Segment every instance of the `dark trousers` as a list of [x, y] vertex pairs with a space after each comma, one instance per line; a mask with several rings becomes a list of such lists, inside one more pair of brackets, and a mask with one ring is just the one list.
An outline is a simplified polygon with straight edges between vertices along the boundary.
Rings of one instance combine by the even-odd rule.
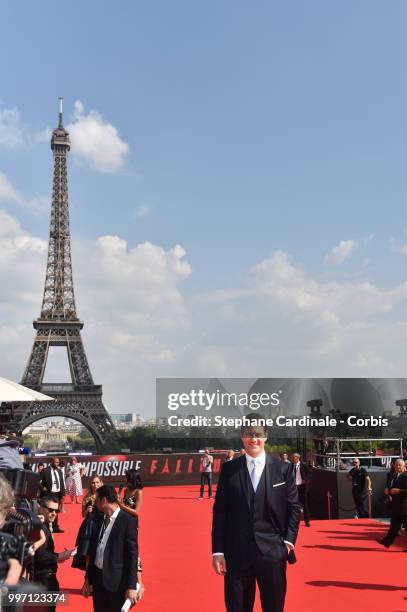
[[353, 487], [352, 492], [354, 502], [356, 507], [356, 511], [359, 518], [366, 518], [369, 516], [366, 508], [366, 504], [367, 496], [365, 492], [356, 490]]
[[[59, 592], [59, 583], [55, 573], [51, 573], [47, 572], [41, 573], [40, 571], [34, 575], [34, 583], [43, 586], [47, 592]], [[50, 607], [43, 608], [51, 612], [55, 612], [57, 606], [48, 606]]]
[[212, 472], [202, 472], [201, 475], [201, 480], [200, 495], [202, 498], [204, 494], [204, 490], [205, 482], [207, 482], [208, 488], [208, 497], [212, 496]]
[[255, 598], [256, 581], [259, 589], [261, 604], [263, 612], [283, 612], [286, 592], [286, 572], [287, 550], [285, 544], [278, 542], [269, 555], [262, 555], [259, 551], [241, 567], [234, 569], [227, 561], [227, 570], [224, 581], [224, 587], [225, 603], [227, 612], [252, 612]]
[[303, 509], [304, 519], [305, 523], [309, 523], [310, 519], [309, 502], [309, 491], [307, 485], [303, 484], [304, 485], [298, 485], [297, 488], [300, 503]]
[[113, 592], [107, 591], [103, 585], [103, 572], [95, 567], [93, 582], [93, 604], [94, 612], [120, 612], [122, 606], [125, 600], [125, 596], [124, 592]]
[[392, 515], [389, 529], [386, 535], [383, 539], [384, 543], [391, 545], [398, 534], [399, 530], [400, 530], [401, 526], [407, 522], [407, 515], [400, 515], [394, 516]]

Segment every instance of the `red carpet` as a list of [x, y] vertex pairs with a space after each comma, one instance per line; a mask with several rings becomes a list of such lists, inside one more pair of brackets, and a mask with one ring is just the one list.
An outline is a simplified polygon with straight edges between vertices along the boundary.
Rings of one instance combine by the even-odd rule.
[[[301, 527], [296, 549], [298, 563], [288, 567], [288, 593], [285, 612], [318, 612], [326, 608], [334, 612], [396, 612], [407, 611], [407, 581], [406, 576], [407, 554], [400, 551], [407, 546], [407, 539], [399, 538], [391, 549], [385, 550], [374, 539], [382, 537], [388, 528], [372, 520], [339, 520], [334, 521], [315, 521], [310, 528]], [[145, 499], [140, 518], [140, 553], [145, 570], [143, 574], [146, 591], [143, 601], [134, 608], [146, 612], [223, 612], [223, 580], [211, 570], [210, 537], [212, 503], [209, 499], [196, 500], [197, 487], [152, 487], [144, 490]], [[62, 589], [70, 593], [70, 605], [66, 609], [84, 612], [92, 611], [92, 602], [78, 594], [84, 577], [82, 571], [71, 569], [69, 561], [59, 567], [58, 575]], [[55, 536], [57, 550], [73, 545], [80, 520], [80, 506], [68, 504], [60, 522], [66, 533]]]

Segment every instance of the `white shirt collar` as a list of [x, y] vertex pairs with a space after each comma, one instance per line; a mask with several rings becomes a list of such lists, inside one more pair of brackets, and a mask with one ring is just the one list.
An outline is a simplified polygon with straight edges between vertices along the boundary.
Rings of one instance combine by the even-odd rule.
[[119, 505], [110, 517], [110, 522], [112, 522], [116, 518], [120, 511], [120, 507]]
[[266, 454], [264, 450], [256, 457], [252, 457], [246, 453], [245, 458], [246, 456], [247, 465], [248, 469], [252, 465], [252, 461], [254, 460], [259, 464], [263, 466], [265, 465], [266, 459]]

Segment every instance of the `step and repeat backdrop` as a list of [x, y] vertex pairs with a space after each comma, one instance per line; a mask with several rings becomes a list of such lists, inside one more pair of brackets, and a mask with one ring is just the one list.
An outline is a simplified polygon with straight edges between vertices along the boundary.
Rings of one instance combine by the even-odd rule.
[[[128, 469], [135, 469], [140, 470], [140, 474], [144, 484], [149, 485], [200, 484], [200, 466], [202, 454], [198, 453], [182, 454], [117, 454], [95, 455], [85, 458], [77, 457], [84, 469], [83, 476], [83, 484], [86, 488], [90, 478], [97, 474], [105, 484], [110, 484], [114, 486], [120, 486], [125, 484], [125, 474]], [[222, 463], [225, 459], [225, 454], [219, 454], [213, 453], [214, 460], [213, 467], [213, 481], [216, 482]], [[48, 466], [50, 458], [37, 457], [30, 460], [33, 471], [37, 471], [38, 462]], [[62, 457], [68, 460], [70, 458]]]

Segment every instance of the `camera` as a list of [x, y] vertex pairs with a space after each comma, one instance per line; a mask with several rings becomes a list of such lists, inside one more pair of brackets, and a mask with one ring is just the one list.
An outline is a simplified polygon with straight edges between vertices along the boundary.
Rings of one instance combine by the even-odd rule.
[[39, 534], [42, 524], [40, 520], [31, 507], [31, 503], [37, 496], [40, 476], [24, 468], [19, 453], [19, 440], [14, 437], [3, 437], [0, 441], [0, 473], [12, 488], [15, 498], [15, 502], [13, 507], [13, 497], [0, 480], [0, 490], [2, 486], [4, 496], [3, 505], [5, 520], [0, 528], [0, 581], [5, 579], [9, 558], [17, 559], [23, 567], [27, 565], [31, 559], [28, 553], [29, 546], [39, 538]]

